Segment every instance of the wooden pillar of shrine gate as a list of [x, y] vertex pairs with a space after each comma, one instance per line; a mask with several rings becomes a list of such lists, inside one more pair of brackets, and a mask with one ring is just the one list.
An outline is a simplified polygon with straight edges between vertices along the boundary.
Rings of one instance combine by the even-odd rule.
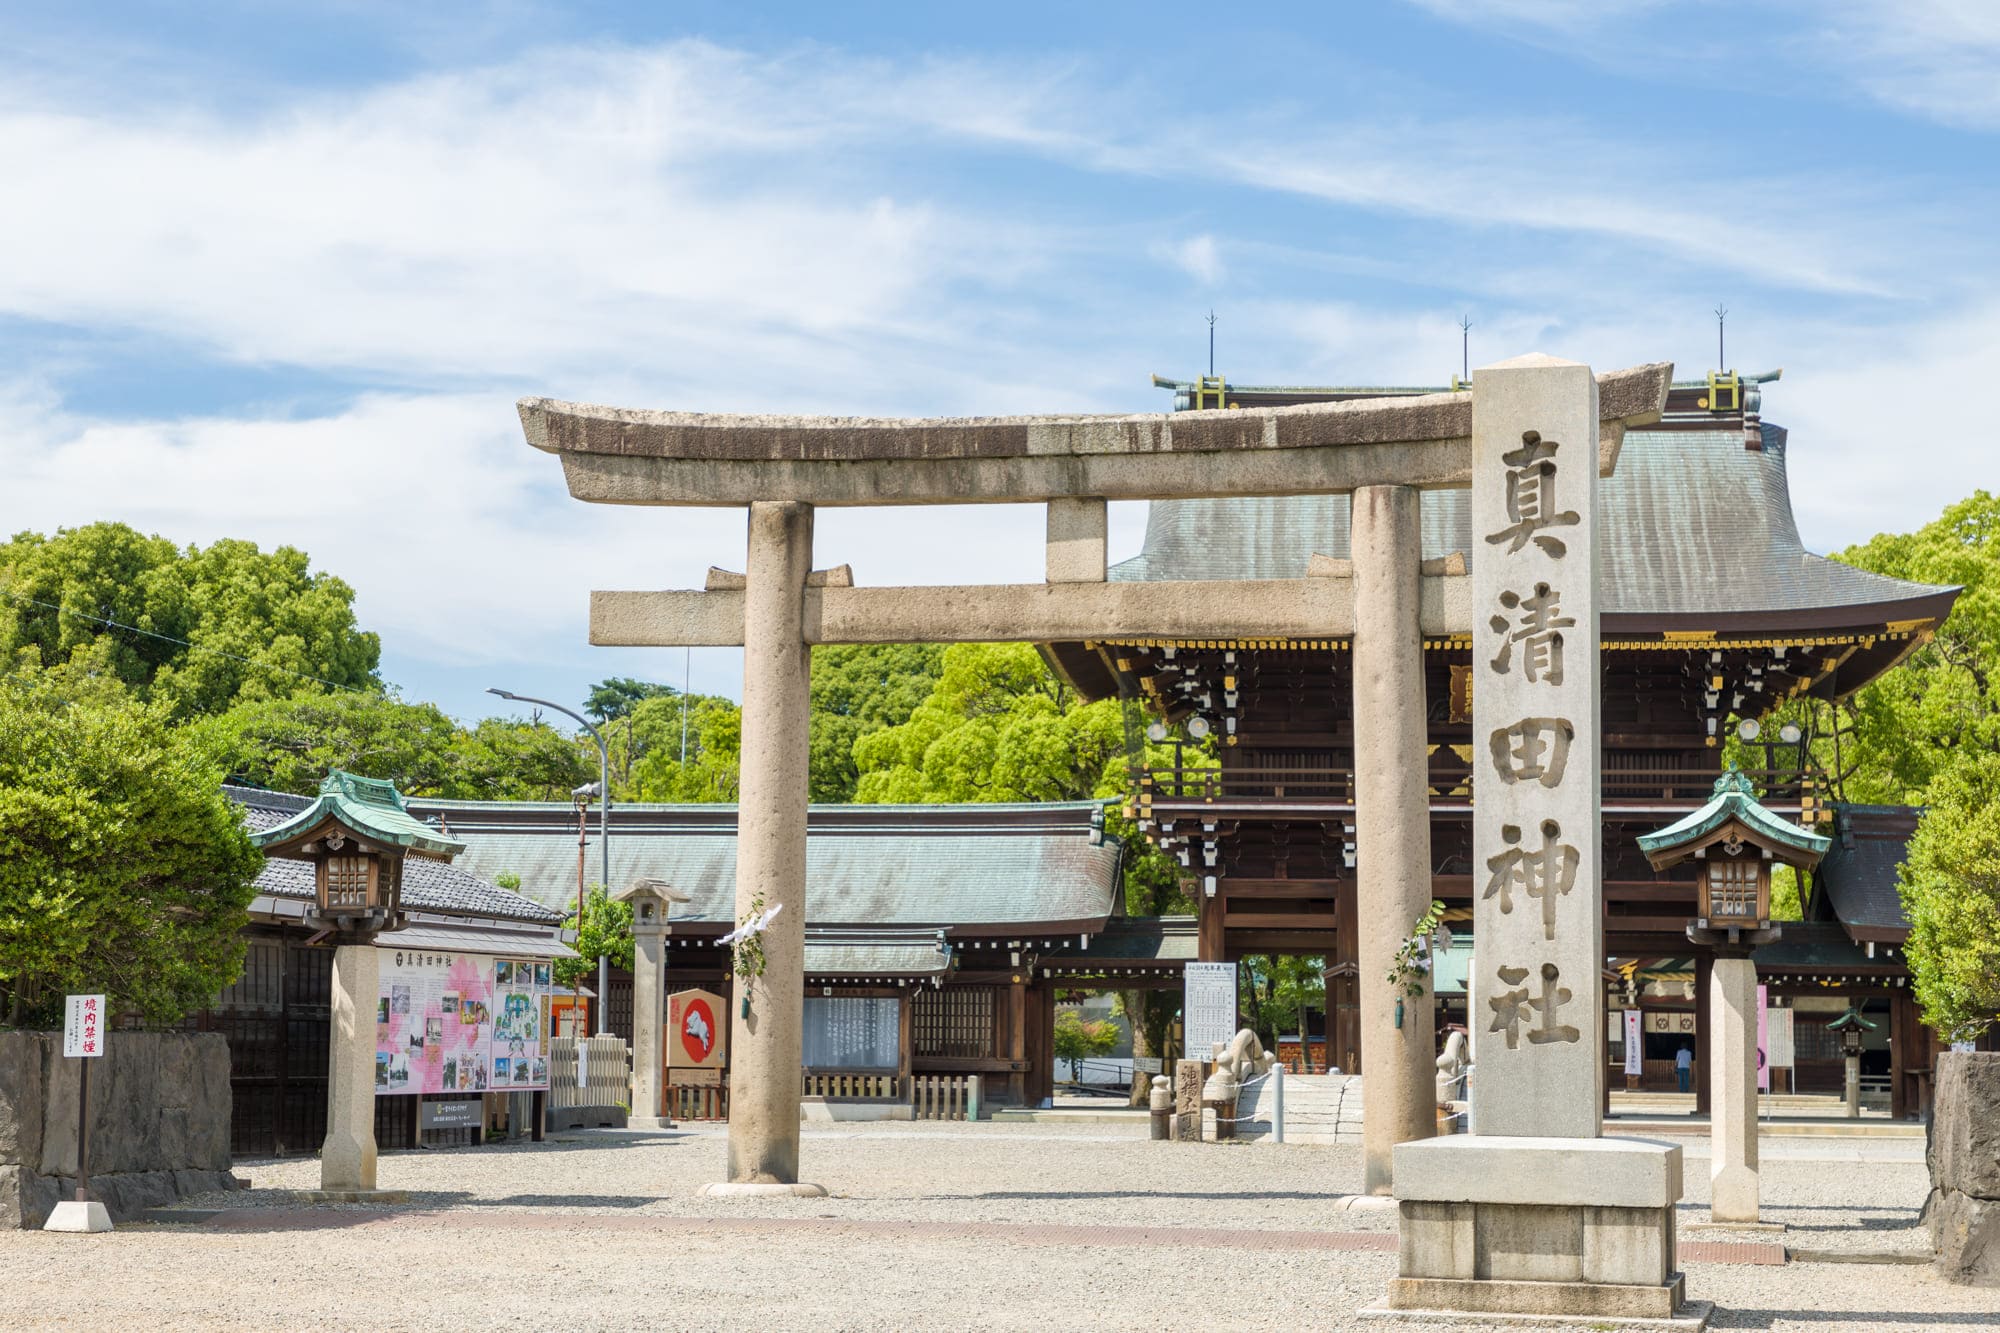
[[1684, 1282], [1674, 1270], [1674, 1208], [1682, 1190], [1677, 1145], [1601, 1137], [1604, 1026], [1597, 544], [1598, 390], [1587, 366], [1533, 355], [1481, 369], [1474, 375], [1472, 437], [1472, 633], [1474, 736], [1474, 924], [1472, 1134], [1399, 1145], [1394, 1152], [1401, 1244], [1388, 1307], [1490, 1316], [1555, 1314], [1613, 1319], [1670, 1318], [1682, 1304]]
[[1390, 980], [1398, 952], [1431, 902], [1432, 870], [1427, 769], [1427, 716], [1419, 601], [1421, 553], [1419, 491], [1409, 486], [1366, 486], [1352, 494], [1351, 546], [1354, 574], [1355, 628], [1353, 637], [1354, 741], [1360, 1041], [1366, 1055], [1363, 1094], [1364, 1191], [1371, 1194], [1392, 1193], [1394, 1146], [1436, 1133], [1435, 1000], [1430, 988], [1409, 996]]
[[813, 509], [797, 501], [750, 504], [744, 611], [744, 666], [735, 906], [738, 923], [775, 909], [768, 925], [754, 937], [764, 959], [761, 975], [736, 978], [731, 1014], [728, 1181], [704, 1192], [821, 1195], [823, 1188], [798, 1182], [801, 1082], [809, 737], [809, 648], [804, 636], [804, 597], [812, 557]]

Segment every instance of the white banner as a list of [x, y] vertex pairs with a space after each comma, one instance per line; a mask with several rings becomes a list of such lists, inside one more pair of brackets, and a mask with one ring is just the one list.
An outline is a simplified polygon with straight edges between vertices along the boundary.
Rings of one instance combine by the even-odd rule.
[[66, 1009], [63, 1054], [65, 1058], [100, 1058], [104, 1053], [105, 995], [73, 995], [66, 997]]
[[1643, 1037], [1641, 1029], [1641, 1012], [1636, 1009], [1625, 1009], [1623, 1013], [1624, 1033], [1623, 1043], [1624, 1051], [1624, 1074], [1636, 1076], [1643, 1073]]
[[1771, 1068], [1792, 1068], [1795, 1062], [1794, 1043], [1794, 1011], [1790, 1008], [1773, 1008], [1768, 1011], [1768, 1063]]
[[1184, 1058], [1192, 1060], [1213, 1059], [1213, 1046], [1230, 1041], [1237, 1029], [1237, 963], [1185, 963], [1183, 1011]]

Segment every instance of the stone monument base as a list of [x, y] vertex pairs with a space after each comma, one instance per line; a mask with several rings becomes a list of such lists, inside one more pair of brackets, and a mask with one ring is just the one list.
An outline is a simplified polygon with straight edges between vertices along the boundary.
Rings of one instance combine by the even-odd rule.
[[700, 1192], [705, 1197], [825, 1197], [827, 1191], [820, 1185], [802, 1182], [783, 1183], [771, 1182], [719, 1182], [703, 1186]]
[[1611, 1323], [1674, 1320], [1674, 1327], [1698, 1327], [1706, 1315], [1687, 1306], [1683, 1278], [1675, 1269], [1675, 1206], [1681, 1195], [1681, 1149], [1674, 1144], [1635, 1139], [1537, 1138], [1467, 1135], [1400, 1144], [1395, 1148], [1394, 1173], [1399, 1212], [1399, 1275], [1390, 1283], [1385, 1310], [1598, 1320]]

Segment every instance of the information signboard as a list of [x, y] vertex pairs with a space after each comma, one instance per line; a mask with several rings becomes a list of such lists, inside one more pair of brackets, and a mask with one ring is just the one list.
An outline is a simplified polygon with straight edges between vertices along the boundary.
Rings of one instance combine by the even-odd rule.
[[1792, 1068], [1795, 1062], [1794, 1031], [1794, 1011], [1790, 1008], [1771, 1008], [1767, 1011], [1768, 1031], [1768, 1063], [1771, 1068]]
[[1185, 964], [1183, 1008], [1184, 1058], [1194, 1060], [1212, 1059], [1214, 1045], [1229, 1042], [1237, 1030], [1237, 963], [1195, 962]]
[[100, 1058], [103, 1054], [103, 1020], [105, 1012], [105, 995], [69, 995], [66, 999], [63, 1056], [67, 1058]]
[[552, 979], [548, 960], [498, 958], [484, 953], [381, 948], [375, 1090], [377, 1096], [428, 1093], [546, 1090], [549, 1085], [544, 1038]]

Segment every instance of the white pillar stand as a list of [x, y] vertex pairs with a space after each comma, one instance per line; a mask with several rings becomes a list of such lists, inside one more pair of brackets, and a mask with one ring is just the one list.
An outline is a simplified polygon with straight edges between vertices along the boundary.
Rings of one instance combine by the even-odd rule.
[[376, 1188], [377, 1151], [374, 1130], [374, 1090], [379, 959], [373, 942], [341, 944], [335, 951], [332, 977], [327, 1130], [321, 1153], [321, 1190], [333, 1192], [373, 1192]]
[[82, 1201], [66, 1200], [57, 1204], [45, 1222], [43, 1230], [53, 1232], [82, 1233], [95, 1233], [108, 1232], [114, 1229], [105, 1205], [95, 1200]]

